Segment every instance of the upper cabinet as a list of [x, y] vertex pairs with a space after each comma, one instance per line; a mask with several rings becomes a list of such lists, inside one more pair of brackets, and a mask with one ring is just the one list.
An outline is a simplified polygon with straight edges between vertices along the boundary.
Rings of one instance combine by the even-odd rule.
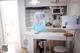
[[80, 0], [38, 0], [40, 3], [36, 5], [35, 6], [29, 3], [31, 0], [24, 0], [25, 2], [25, 6], [28, 7], [35, 7], [48, 6], [66, 6], [67, 4], [74, 3], [80, 3]]
[[66, 5], [67, 4], [67, 0], [50, 0], [50, 3], [53, 4], [55, 3], [60, 5], [61, 4]]
[[31, 4], [28, 3], [32, 0], [25, 0], [25, 3], [26, 7], [33, 7], [46, 6], [63, 6], [67, 5], [67, 0], [38, 0], [40, 3], [35, 6], [34, 6]]
[[80, 0], [68, 0], [68, 3], [80, 3]]
[[37, 0], [41, 3], [35, 5], [35, 6], [29, 3], [30, 2], [32, 1], [30, 0], [25, 0], [25, 6], [28, 7], [40, 7], [45, 6], [49, 6], [49, 0]]
[[59, 3], [67, 4], [67, 0], [59, 0]]
[[66, 6], [67, 4], [67, 0], [50, 0], [50, 3], [53, 7], [54, 5], [57, 6]]

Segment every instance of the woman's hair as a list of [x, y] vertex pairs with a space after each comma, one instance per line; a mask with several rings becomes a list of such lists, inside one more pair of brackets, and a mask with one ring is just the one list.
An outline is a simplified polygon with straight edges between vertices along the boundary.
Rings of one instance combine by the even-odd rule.
[[32, 16], [35, 18], [40, 18], [41, 19], [45, 18], [45, 13], [40, 11], [39, 11], [35, 12], [36, 13]]

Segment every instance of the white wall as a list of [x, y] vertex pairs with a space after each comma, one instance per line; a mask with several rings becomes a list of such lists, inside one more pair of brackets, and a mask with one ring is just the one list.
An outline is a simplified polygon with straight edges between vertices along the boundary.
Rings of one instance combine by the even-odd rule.
[[[25, 19], [25, 11], [24, 0], [18, 0], [18, 7], [19, 19], [20, 27], [20, 31], [21, 41], [21, 45], [23, 45], [22, 43], [23, 41], [22, 37], [23, 38], [25, 32], [26, 32]], [[22, 47], [23, 47], [24, 46], [22, 46]]]
[[67, 15], [78, 15], [76, 16], [80, 15], [80, 3], [76, 3], [78, 4], [74, 3], [72, 4], [68, 4], [67, 9]]
[[[72, 4], [68, 4], [67, 9], [67, 15], [71, 15], [80, 16], [80, 3], [76, 3], [78, 4], [74, 3]], [[75, 40], [74, 45], [74, 53], [80, 53], [80, 30], [76, 30], [76, 34], [74, 40]]]

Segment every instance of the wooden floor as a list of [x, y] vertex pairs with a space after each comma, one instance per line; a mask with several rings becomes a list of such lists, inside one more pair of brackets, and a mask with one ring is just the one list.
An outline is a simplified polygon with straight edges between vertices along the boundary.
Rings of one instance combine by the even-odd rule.
[[23, 48], [21, 48], [20, 51], [20, 53], [28, 53], [27, 49]]

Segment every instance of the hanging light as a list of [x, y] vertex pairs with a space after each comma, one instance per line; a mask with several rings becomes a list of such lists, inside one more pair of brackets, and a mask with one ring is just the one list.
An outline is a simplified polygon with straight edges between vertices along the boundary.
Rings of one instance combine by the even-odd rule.
[[37, 0], [31, 0], [31, 2], [28, 2], [31, 4], [35, 6], [35, 5], [41, 3]]

